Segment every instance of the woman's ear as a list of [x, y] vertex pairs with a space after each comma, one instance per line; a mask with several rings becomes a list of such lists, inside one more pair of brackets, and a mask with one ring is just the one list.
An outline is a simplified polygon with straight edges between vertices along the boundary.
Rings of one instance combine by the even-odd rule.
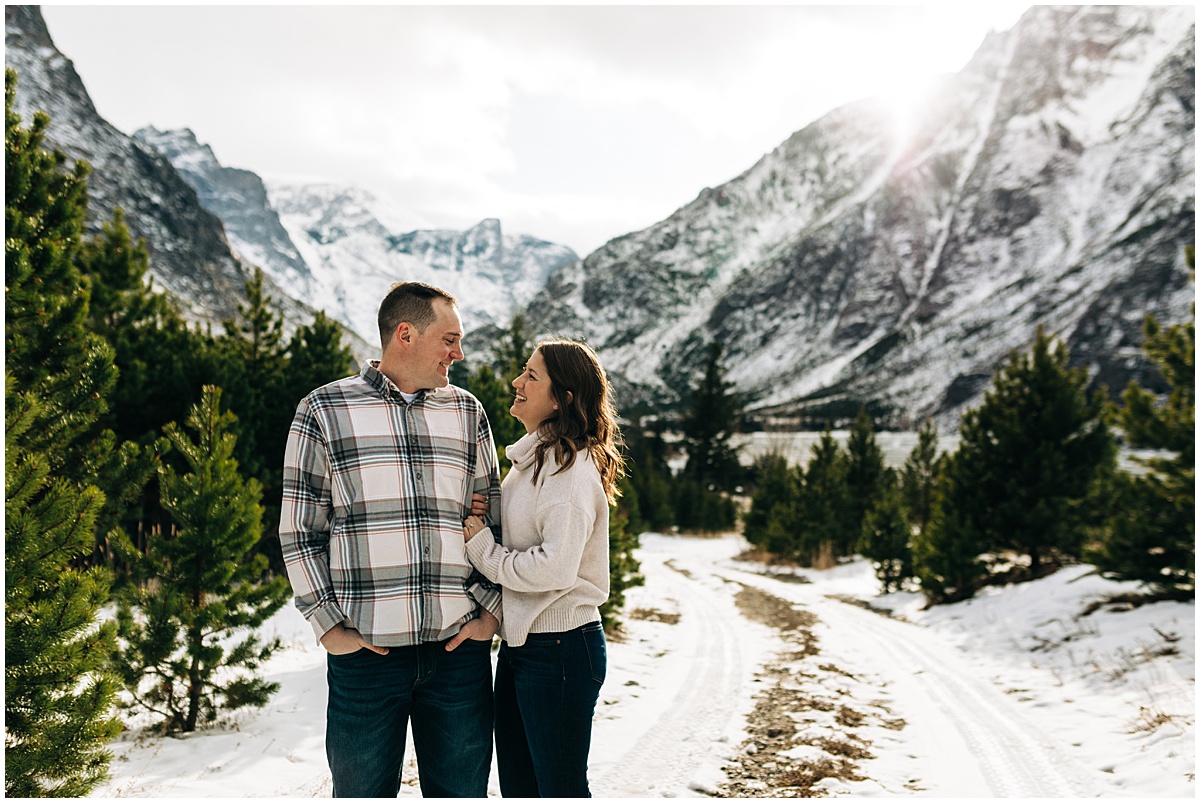
[[573, 394], [570, 390], [566, 391], [567, 400], [568, 404], [572, 402], [573, 400]]

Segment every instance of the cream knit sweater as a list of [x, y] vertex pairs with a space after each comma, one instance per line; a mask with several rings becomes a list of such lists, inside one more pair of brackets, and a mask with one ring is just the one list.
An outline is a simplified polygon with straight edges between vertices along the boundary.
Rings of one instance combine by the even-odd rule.
[[598, 470], [586, 451], [579, 452], [570, 468], [559, 474], [553, 448], [549, 449], [536, 483], [532, 482], [537, 434], [531, 432], [505, 451], [513, 466], [502, 485], [501, 515], [503, 546], [496, 544], [488, 527], [474, 536], [465, 546], [470, 561], [485, 577], [503, 587], [501, 636], [513, 647], [523, 645], [529, 633], [562, 632], [601, 619], [598, 608], [609, 596], [608, 533], [609, 508]]

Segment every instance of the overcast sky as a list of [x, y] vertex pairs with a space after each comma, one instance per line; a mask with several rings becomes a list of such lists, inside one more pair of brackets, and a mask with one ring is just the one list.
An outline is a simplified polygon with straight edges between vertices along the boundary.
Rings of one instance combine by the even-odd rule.
[[145, 126], [192, 129], [225, 166], [245, 168], [263, 176], [356, 184], [396, 204], [415, 227], [466, 228], [489, 216], [501, 219], [505, 229], [569, 245], [583, 257], [609, 239], [651, 225], [693, 199], [701, 189], [733, 179], [793, 133], [839, 105], [880, 93], [901, 98], [929, 76], [962, 69], [989, 30], [1008, 30], [1027, 3], [961, 3], [927, 6], [169, 6], [41, 6], [53, 40], [75, 65], [100, 114], [126, 134]]

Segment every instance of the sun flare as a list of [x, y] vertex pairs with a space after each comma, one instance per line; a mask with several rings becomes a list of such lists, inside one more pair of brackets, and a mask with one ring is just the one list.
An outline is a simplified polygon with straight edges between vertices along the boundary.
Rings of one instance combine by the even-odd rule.
[[929, 75], [911, 74], [890, 79], [880, 90], [879, 97], [889, 113], [891, 124], [891, 133], [897, 151], [906, 149], [910, 144], [928, 108], [936, 78]]

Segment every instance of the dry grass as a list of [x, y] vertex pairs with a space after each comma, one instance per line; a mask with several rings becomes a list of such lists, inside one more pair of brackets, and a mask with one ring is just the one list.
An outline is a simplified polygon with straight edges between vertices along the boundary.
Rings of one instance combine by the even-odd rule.
[[1164, 725], [1171, 724], [1183, 731], [1184, 727], [1179, 720], [1186, 719], [1178, 715], [1170, 714], [1158, 709], [1149, 708], [1141, 706], [1137, 717], [1129, 724], [1127, 732], [1131, 734], [1144, 733], [1152, 733]]

